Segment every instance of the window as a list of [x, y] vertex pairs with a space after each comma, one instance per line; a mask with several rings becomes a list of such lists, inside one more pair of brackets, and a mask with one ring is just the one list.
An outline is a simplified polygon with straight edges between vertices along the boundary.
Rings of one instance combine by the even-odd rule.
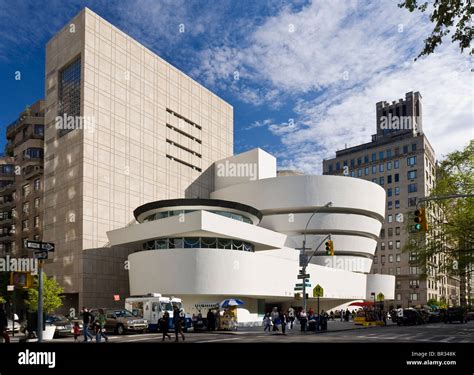
[[411, 184], [409, 184], [408, 187], [408, 193], [412, 193], [417, 192], [417, 184], [415, 183]]
[[34, 127], [34, 133], [35, 135], [44, 136], [44, 125], [38, 124], [37, 123]]
[[29, 212], [29, 202], [24, 202], [26, 203], [23, 203], [22, 207], [22, 211], [24, 214], [28, 214]]
[[351, 159], [350, 162], [350, 166], [353, 167], [355, 166], [355, 162], [354, 159]]
[[35, 179], [34, 182], [34, 189], [35, 191], [39, 191], [40, 189], [40, 185], [41, 185], [39, 177], [38, 179]]
[[375, 256], [373, 260], [374, 265], [375, 264], [378, 264], [378, 257]]
[[34, 219], [34, 226], [35, 228], [39, 228], [39, 216], [35, 216]]
[[376, 174], [377, 172], [377, 167], [378, 166], [374, 165], [372, 167], [372, 174]]
[[394, 180], [395, 182], [399, 182], [399, 175], [397, 172], [394, 176]]
[[388, 188], [387, 191], [387, 197], [391, 197], [392, 195], [392, 188]]
[[396, 249], [400, 249], [401, 245], [400, 240], [396, 240]]
[[394, 150], [395, 157], [396, 156], [398, 156], [400, 152], [400, 148], [398, 147], [397, 146]]
[[401, 262], [401, 254], [397, 253], [399, 254], [396, 254], [396, 262]]
[[399, 167], [399, 160], [395, 160], [394, 163], [394, 169], [398, 169]]
[[387, 207], [389, 211], [390, 210], [392, 209], [392, 201], [388, 201], [388, 204], [387, 202], [388, 205]]
[[388, 228], [388, 235], [389, 237], [393, 236], [393, 228]]
[[379, 159], [382, 160], [384, 159], [384, 153], [385, 152], [381, 151], [379, 153]]
[[30, 193], [31, 189], [30, 191], [30, 186], [31, 185], [27, 184], [22, 187], [22, 193], [23, 197], [27, 197]]
[[394, 192], [395, 190], [395, 194], [396, 196], [400, 194], [400, 187], [395, 187]]
[[419, 274], [418, 273], [418, 267], [412, 266], [410, 266], [410, 274], [415, 275]]
[[[58, 97], [59, 101], [58, 116], [63, 117], [64, 115], [75, 118], [80, 115], [81, 91], [81, 59], [78, 58], [59, 72], [58, 83]], [[59, 129], [59, 134], [63, 135], [72, 130], [67, 128]]]
[[381, 242], [380, 246], [381, 244], [380, 248], [383, 252], [385, 249], [385, 242]]
[[41, 148], [29, 148], [23, 151], [23, 155], [24, 159], [42, 159], [44, 154], [44, 150]]
[[336, 171], [339, 171], [340, 169], [340, 162], [337, 162], [336, 165]]
[[362, 175], [362, 169], [358, 169], [358, 174], [357, 172], [358, 177], [361, 177]]
[[413, 143], [412, 146], [412, 152], [415, 152], [417, 150], [417, 146], [416, 143]]
[[382, 187], [384, 184], [384, 177], [380, 177], [379, 182], [379, 183]]
[[376, 160], [376, 153], [372, 153], [372, 161], [375, 162]]
[[415, 207], [417, 202], [417, 198], [415, 197], [410, 197], [412, 198], [408, 198], [408, 206], [411, 207]]
[[35, 210], [36, 208], [37, 210], [40, 206], [40, 198], [35, 198], [34, 203]]
[[380, 164], [379, 167], [379, 172], [384, 172], [384, 164]]
[[[400, 201], [399, 200], [395, 200], [395, 208], [398, 209], [400, 208]], [[398, 195], [397, 193], [396, 195]]]
[[409, 262], [413, 262], [417, 261], [417, 252], [410, 252], [409, 255]]
[[328, 170], [330, 173], [333, 172], [333, 166], [331, 163], [328, 168]]
[[383, 238], [385, 238], [385, 229], [381, 229], [380, 233], [380, 237]]
[[22, 223], [22, 229], [23, 231], [28, 230], [29, 224], [28, 218], [27, 220], [23, 220]]
[[408, 171], [407, 174], [407, 179], [411, 180], [416, 179], [417, 175], [416, 170], [411, 170], [413, 171]]
[[389, 149], [386, 151], [387, 157], [387, 158], [391, 158], [392, 157], [392, 153], [391, 149]]
[[384, 264], [385, 262], [385, 255], [381, 255], [381, 263]]
[[391, 266], [389, 269], [389, 275], [393, 275], [394, 273], [393, 274], [393, 269]]
[[404, 154], [408, 153], [408, 145], [404, 145], [406, 146], [403, 146], [403, 152]]
[[408, 157], [407, 160], [407, 166], [411, 166], [416, 165], [416, 156], [411, 156], [413, 157]]
[[357, 164], [359, 167], [362, 163], [362, 159], [360, 156], [357, 160]]
[[388, 223], [392, 223], [393, 221], [393, 215], [391, 214], [389, 215], [388, 216]]
[[369, 163], [369, 157], [370, 156], [366, 155], [364, 157], [364, 163]]
[[395, 233], [396, 235], [400, 235], [400, 227], [396, 227], [395, 229]]
[[392, 175], [388, 175], [387, 178], [387, 183], [390, 184], [392, 183]]
[[391, 170], [392, 168], [392, 162], [390, 161], [388, 162], [387, 163], [387, 170]]
[[399, 293], [396, 294], [396, 299], [397, 301], [401, 301], [401, 294]]
[[410, 293], [410, 300], [413, 301], [418, 301], [418, 293]]
[[369, 167], [365, 167], [365, 176], [369, 175]]
[[390, 250], [394, 249], [393, 248], [393, 241], [389, 241], [388, 244], [389, 251]]

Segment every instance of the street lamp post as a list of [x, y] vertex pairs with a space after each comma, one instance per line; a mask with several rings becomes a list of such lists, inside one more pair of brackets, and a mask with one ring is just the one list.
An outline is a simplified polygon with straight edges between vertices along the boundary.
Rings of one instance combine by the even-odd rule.
[[[309, 218], [305, 227], [304, 232], [303, 245], [301, 251], [300, 261], [302, 269], [302, 274], [305, 275], [306, 273], [306, 268], [312, 256], [308, 260], [306, 257], [306, 235], [307, 229], [311, 220], [314, 216], [316, 214], [325, 208], [332, 206], [332, 202], [329, 202], [315, 210]], [[303, 278], [303, 308], [305, 312], [307, 308], [306, 287], [306, 280], [307, 279]], [[315, 250], [316, 252], [320, 245], [326, 240], [327, 236]]]

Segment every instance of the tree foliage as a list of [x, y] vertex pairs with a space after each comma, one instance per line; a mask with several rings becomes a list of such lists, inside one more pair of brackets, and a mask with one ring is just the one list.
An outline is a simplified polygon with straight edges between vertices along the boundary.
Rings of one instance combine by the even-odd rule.
[[417, 58], [433, 53], [438, 46], [442, 44], [443, 38], [449, 34], [454, 30], [450, 40], [454, 43], [458, 43], [462, 53], [465, 49], [469, 50], [470, 55], [474, 54], [474, 48], [471, 50], [471, 43], [473, 36], [473, 28], [471, 24], [471, 18], [474, 12], [474, 8], [470, 0], [436, 0], [430, 5], [428, 1], [410, 0], [405, 0], [397, 5], [401, 8], [406, 8], [411, 12], [416, 10], [424, 12], [428, 9], [433, 10], [429, 17], [430, 21], [434, 23], [434, 28], [430, 35], [424, 41], [425, 44], [423, 49], [420, 53]]
[[[474, 265], [474, 198], [445, 199], [427, 202], [427, 212], [434, 214], [429, 221], [429, 233], [419, 232], [410, 232], [409, 240], [403, 249], [416, 254], [416, 258], [412, 258], [412, 265], [420, 267], [421, 277], [425, 278], [429, 275], [433, 276], [442, 274], [463, 279], [470, 278]], [[438, 165], [437, 170], [435, 185], [430, 193], [430, 197], [435, 197], [464, 194], [474, 194], [474, 141], [471, 140], [464, 150], [452, 152]]]
[[[45, 273], [43, 273], [43, 311], [47, 313], [47, 314], [51, 313], [57, 309], [62, 306], [62, 296], [59, 295], [64, 291], [62, 287], [58, 284], [56, 280], [47, 277]], [[28, 289], [28, 297], [26, 303], [28, 306], [30, 311], [38, 311], [38, 278], [36, 278], [33, 288]]]

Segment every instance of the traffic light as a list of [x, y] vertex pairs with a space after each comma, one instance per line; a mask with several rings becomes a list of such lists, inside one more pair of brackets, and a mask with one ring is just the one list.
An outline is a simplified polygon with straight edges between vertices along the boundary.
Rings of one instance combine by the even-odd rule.
[[330, 256], [334, 256], [334, 249], [333, 242], [332, 240], [328, 240], [325, 244], [326, 250], [326, 255]]
[[426, 215], [426, 209], [424, 208], [420, 208], [415, 211], [414, 223], [415, 221], [415, 229], [418, 231], [425, 231], [425, 233], [428, 229], [428, 225]]

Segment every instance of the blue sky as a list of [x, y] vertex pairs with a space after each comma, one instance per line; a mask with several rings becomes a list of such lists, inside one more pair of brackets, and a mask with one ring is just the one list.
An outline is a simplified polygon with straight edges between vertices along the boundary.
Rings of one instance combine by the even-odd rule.
[[[473, 84], [469, 57], [447, 41], [431, 56], [413, 61], [431, 29], [427, 16], [398, 8], [395, 0], [267, 1], [230, 0], [226, 1], [159, 0], [95, 1], [0, 1], [0, 84], [2, 96], [0, 103], [1, 146], [3, 149], [5, 129], [25, 106], [44, 96], [44, 47], [47, 41], [78, 12], [86, 6], [216, 93], [234, 106], [235, 131], [234, 152], [238, 153], [254, 147], [261, 147], [277, 156], [280, 168], [294, 168], [310, 173], [321, 173], [321, 159], [334, 156], [335, 150], [370, 141], [370, 135], [375, 132], [375, 102], [384, 100], [391, 101], [404, 97], [406, 91], [420, 91], [423, 97], [424, 130], [440, 158], [446, 153], [462, 147], [473, 137]], [[21, 71], [21, 80], [15, 80], [16, 71]], [[180, 25], [184, 25], [184, 32], [179, 32]]]

